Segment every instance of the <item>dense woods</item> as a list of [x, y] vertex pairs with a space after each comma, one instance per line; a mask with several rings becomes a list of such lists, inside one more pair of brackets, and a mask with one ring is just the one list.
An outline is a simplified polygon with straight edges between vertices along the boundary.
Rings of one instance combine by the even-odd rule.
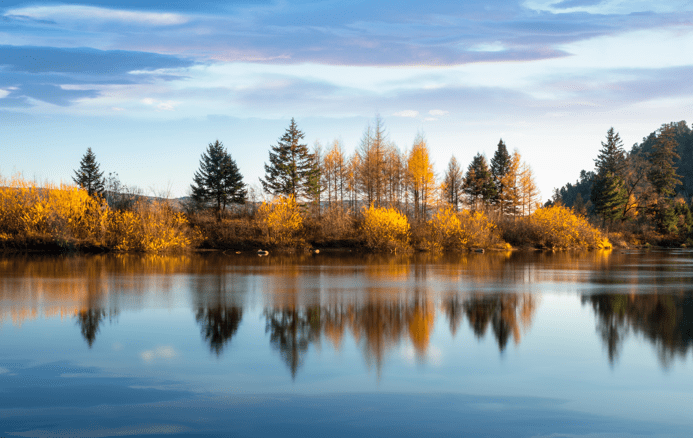
[[693, 132], [684, 121], [664, 124], [626, 152], [618, 133], [612, 128], [607, 132], [605, 141], [595, 161], [595, 170], [583, 170], [575, 184], [569, 183], [555, 191], [548, 205], [563, 205], [599, 224], [615, 238], [629, 244], [648, 243], [690, 246], [693, 242], [693, 216], [690, 209], [691, 197], [693, 193]]
[[78, 187], [37, 187], [18, 178], [2, 181], [0, 192], [0, 241], [5, 248], [47, 247], [158, 251], [195, 247], [244, 250], [263, 248], [361, 248], [374, 251], [453, 251], [488, 248], [534, 247], [541, 248], [610, 248], [609, 236], [622, 245], [652, 243], [689, 243], [693, 221], [688, 198], [693, 187], [693, 166], [690, 162], [693, 133], [684, 122], [666, 124], [626, 152], [616, 129], [609, 129], [592, 171], [582, 171], [578, 181], [556, 190], [551, 200], [542, 206], [532, 168], [501, 139], [489, 159], [482, 150], [465, 166], [452, 155], [442, 175], [437, 174], [430, 157], [430, 147], [424, 133], [417, 133], [409, 149], [402, 150], [390, 140], [383, 120], [377, 116], [367, 127], [351, 156], [337, 139], [325, 147], [316, 142], [311, 149], [303, 142], [305, 136], [294, 119], [269, 152], [260, 186], [246, 182], [231, 154], [218, 139], [208, 145], [192, 178], [189, 196], [175, 201], [141, 196], [141, 192], [121, 184], [113, 172], [105, 179], [92, 149], [87, 150], [73, 178]]

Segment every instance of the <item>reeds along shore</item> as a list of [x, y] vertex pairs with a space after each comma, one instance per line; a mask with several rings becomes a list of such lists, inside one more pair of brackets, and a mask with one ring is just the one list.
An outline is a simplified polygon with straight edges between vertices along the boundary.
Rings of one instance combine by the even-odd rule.
[[492, 213], [464, 210], [456, 213], [448, 206], [441, 206], [427, 219], [412, 220], [396, 208], [370, 206], [356, 211], [336, 204], [323, 209], [297, 203], [295, 199], [280, 197], [271, 202], [263, 203], [254, 211], [246, 209], [241, 213], [224, 215], [220, 220], [213, 212], [204, 210], [176, 211], [168, 201], [141, 198], [126, 209], [111, 208], [101, 197], [90, 197], [85, 190], [69, 185], [39, 187], [17, 178], [0, 183], [0, 248], [20, 250], [74, 250], [164, 252], [198, 248], [228, 249], [338, 247], [360, 248], [369, 251], [402, 252], [414, 250], [443, 251], [461, 251], [485, 248], [508, 249], [512, 246], [548, 248], [607, 248], [611, 246], [607, 238], [584, 218], [561, 206], [555, 206], [539, 209], [530, 216], [494, 218]]

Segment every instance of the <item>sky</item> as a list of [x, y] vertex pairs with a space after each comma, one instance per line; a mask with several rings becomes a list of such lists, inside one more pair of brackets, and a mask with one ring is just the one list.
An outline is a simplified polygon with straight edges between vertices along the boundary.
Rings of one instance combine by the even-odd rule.
[[309, 146], [340, 140], [350, 155], [357, 147], [366, 127], [379, 114], [390, 138], [401, 150], [410, 150], [417, 133], [425, 135], [439, 179], [453, 154], [465, 169], [478, 152], [492, 157], [500, 138], [532, 167], [544, 200], [550, 197], [554, 188], [576, 180], [581, 169], [591, 170], [610, 126], [619, 132], [627, 149], [668, 121], [693, 120], [693, 0], [574, 0], [364, 1], [308, 0], [172, 1], [163, 2], [95, 0], [56, 2], [0, 0], [0, 176], [20, 175], [41, 183], [70, 182], [87, 148], [91, 147], [104, 173], [116, 172], [123, 183], [139, 187], [149, 194], [185, 196], [206, 146], [218, 138], [236, 161], [247, 184], [258, 186], [270, 151], [294, 117]]

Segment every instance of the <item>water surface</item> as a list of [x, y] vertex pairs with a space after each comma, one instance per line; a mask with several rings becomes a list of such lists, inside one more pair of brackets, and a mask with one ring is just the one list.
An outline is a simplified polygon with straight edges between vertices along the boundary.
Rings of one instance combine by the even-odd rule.
[[357, 255], [268, 256], [210, 254], [171, 256], [19, 256], [0, 258], [0, 436], [229, 436], [412, 436], [555, 437], [689, 437], [693, 425], [693, 253], [685, 250], [669, 252], [512, 253], [390, 257]]

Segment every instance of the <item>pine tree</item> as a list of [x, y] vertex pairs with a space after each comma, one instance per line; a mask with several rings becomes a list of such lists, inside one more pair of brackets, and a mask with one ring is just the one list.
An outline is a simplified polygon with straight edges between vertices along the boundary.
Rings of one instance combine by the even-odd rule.
[[461, 197], [463, 192], [462, 189], [464, 181], [464, 175], [458, 162], [454, 156], [450, 160], [444, 176], [443, 189], [444, 187], [444, 197], [446, 202], [453, 206], [455, 211], [459, 211], [459, 205], [462, 201]]
[[511, 157], [503, 140], [501, 139], [498, 144], [497, 149], [490, 163], [490, 169], [496, 189], [496, 193], [493, 201], [499, 208], [501, 215], [505, 214], [507, 207], [506, 192], [510, 189], [507, 184], [506, 176], [510, 170], [511, 164]]
[[661, 232], [675, 232], [677, 219], [672, 204], [672, 199], [675, 194], [675, 188], [681, 182], [673, 163], [681, 157], [676, 152], [677, 143], [674, 137], [676, 126], [672, 124], [665, 124], [659, 129], [659, 134], [650, 154], [650, 167], [648, 178], [654, 189], [656, 199], [654, 209], [655, 219]]
[[275, 195], [283, 195], [292, 196], [296, 199], [310, 195], [315, 179], [316, 169], [314, 156], [309, 151], [307, 145], [299, 142], [306, 136], [299, 130], [293, 117], [289, 127], [278, 141], [276, 146], [272, 146], [269, 155], [269, 164], [265, 164], [265, 179], [259, 178], [265, 192]]
[[200, 162], [200, 169], [194, 173], [192, 188], [192, 199], [201, 206], [211, 206], [217, 211], [217, 219], [221, 221], [221, 216], [227, 205], [231, 203], [241, 204], [245, 203], [247, 193], [243, 179], [235, 162], [228, 153], [220, 141], [216, 139], [215, 143], [209, 144], [206, 152], [202, 154]]
[[619, 135], [612, 126], [607, 133], [607, 143], [602, 142], [602, 148], [595, 162], [596, 167], [595, 171], [596, 175], [590, 196], [596, 212], [605, 221], [611, 221], [622, 216], [628, 199], [628, 195], [624, 181], [624, 174], [626, 166], [626, 155]]
[[479, 153], [474, 158], [468, 169], [464, 179], [463, 188], [463, 192], [468, 196], [468, 202], [474, 209], [478, 209], [480, 204], [487, 205], [495, 199], [497, 194], [495, 185], [485, 157]]
[[103, 175], [99, 168], [99, 164], [96, 162], [95, 155], [90, 147], [80, 161], [80, 168], [74, 171], [75, 173], [73, 180], [78, 186], [86, 190], [90, 196], [98, 196], [103, 197], [105, 188], [104, 186], [105, 182]]

